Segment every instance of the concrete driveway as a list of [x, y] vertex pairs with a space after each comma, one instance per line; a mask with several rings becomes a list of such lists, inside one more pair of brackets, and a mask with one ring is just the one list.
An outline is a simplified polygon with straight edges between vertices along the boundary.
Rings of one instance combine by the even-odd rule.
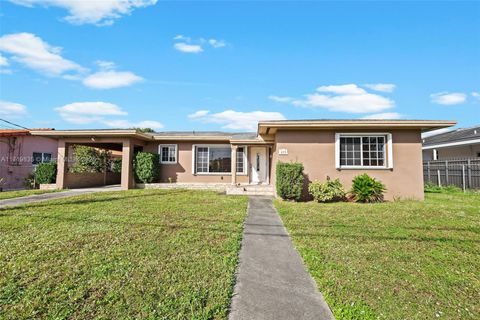
[[116, 191], [120, 191], [121, 189], [120, 185], [112, 185], [108, 186], [96, 187], [90, 188], [86, 188], [74, 189], [57, 192], [41, 194], [15, 198], [10, 199], [0, 200], [0, 208], [32, 203], [46, 201], [48, 200], [64, 198], [74, 196], [86, 194], [98, 192]]

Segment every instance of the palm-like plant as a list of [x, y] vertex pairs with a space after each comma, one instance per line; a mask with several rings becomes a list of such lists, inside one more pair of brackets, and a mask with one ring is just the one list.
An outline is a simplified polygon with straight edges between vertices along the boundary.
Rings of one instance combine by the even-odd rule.
[[350, 192], [354, 201], [359, 202], [368, 203], [379, 202], [383, 201], [383, 194], [386, 190], [385, 185], [365, 173], [357, 176], [353, 179], [352, 188]]

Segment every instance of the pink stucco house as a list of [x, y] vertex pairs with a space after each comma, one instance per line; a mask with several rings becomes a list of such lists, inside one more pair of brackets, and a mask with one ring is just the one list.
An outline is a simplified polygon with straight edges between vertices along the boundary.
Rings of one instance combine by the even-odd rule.
[[349, 189], [353, 177], [361, 173], [366, 173], [382, 181], [387, 186], [386, 199], [402, 198], [423, 199], [422, 143], [421, 132], [453, 126], [455, 121], [410, 120], [285, 120], [259, 122], [257, 132], [247, 133], [207, 132], [167, 132], [143, 133], [136, 130], [73, 130], [31, 131], [32, 136], [58, 138], [58, 167], [56, 183], [58, 188], [71, 188], [107, 184], [110, 177], [99, 174], [75, 174], [68, 171], [71, 146], [79, 144], [121, 152], [122, 164], [120, 182], [123, 189], [138, 187], [149, 187], [136, 185], [133, 172], [133, 157], [138, 150], [158, 153], [160, 157], [160, 183], [155, 187], [174, 187], [223, 188], [227, 193], [240, 194], [250, 190], [274, 193], [277, 162], [303, 162], [306, 181], [324, 180], [328, 177], [339, 178], [345, 187]]
[[[3, 129], [0, 132], [0, 177], [4, 180], [1, 187], [5, 190], [21, 189], [25, 187], [25, 179], [29, 174], [33, 172], [35, 167], [38, 163], [45, 162], [52, 160], [56, 160], [57, 156], [57, 152], [58, 140], [48, 137], [32, 136], [29, 130]], [[37, 132], [47, 131], [51, 130], [40, 130], [36, 129]]]

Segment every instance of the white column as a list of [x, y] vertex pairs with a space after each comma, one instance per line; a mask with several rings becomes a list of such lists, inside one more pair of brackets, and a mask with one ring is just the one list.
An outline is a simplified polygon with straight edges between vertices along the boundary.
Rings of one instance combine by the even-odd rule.
[[236, 185], [236, 160], [237, 146], [235, 145], [231, 145], [231, 183], [232, 185]]

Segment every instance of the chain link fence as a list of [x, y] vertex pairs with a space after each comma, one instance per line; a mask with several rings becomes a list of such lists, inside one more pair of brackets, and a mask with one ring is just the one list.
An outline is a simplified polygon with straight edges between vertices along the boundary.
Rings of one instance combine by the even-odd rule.
[[429, 182], [441, 186], [454, 185], [464, 190], [467, 189], [480, 189], [480, 158], [468, 158], [466, 159], [438, 160], [424, 161], [423, 164], [424, 179], [425, 183]]

